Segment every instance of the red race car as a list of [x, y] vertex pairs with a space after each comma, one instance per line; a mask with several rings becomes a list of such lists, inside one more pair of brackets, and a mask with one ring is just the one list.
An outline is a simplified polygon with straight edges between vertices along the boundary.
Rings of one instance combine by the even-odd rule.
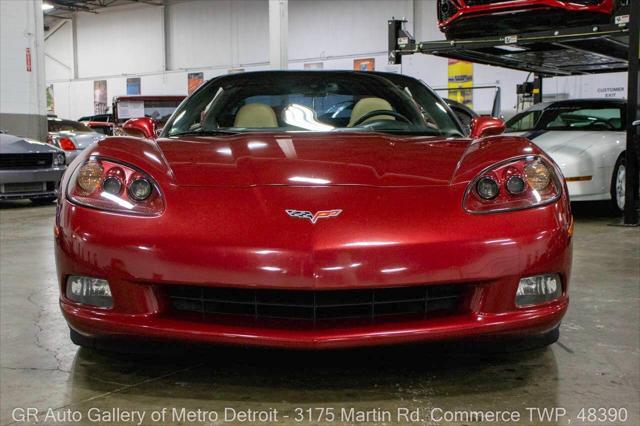
[[448, 39], [478, 37], [493, 35], [509, 34], [526, 31], [542, 31], [566, 26], [600, 24], [614, 22], [614, 16], [628, 14], [629, 0], [437, 0], [437, 9], [439, 26]]
[[345, 71], [299, 72], [273, 71], [224, 75], [205, 84], [176, 110], [157, 139], [149, 117], [130, 121], [128, 126], [144, 138], [110, 137], [82, 153], [65, 175], [55, 223], [55, 244], [61, 308], [77, 344], [91, 346], [142, 338], [299, 348], [328, 348], [491, 336], [515, 336], [547, 343], [557, 340], [559, 323], [567, 309], [573, 223], [564, 180], [554, 162], [526, 138], [501, 136], [503, 121], [488, 117], [475, 118], [468, 138], [449, 108], [431, 89], [408, 77], [395, 83], [377, 74]]

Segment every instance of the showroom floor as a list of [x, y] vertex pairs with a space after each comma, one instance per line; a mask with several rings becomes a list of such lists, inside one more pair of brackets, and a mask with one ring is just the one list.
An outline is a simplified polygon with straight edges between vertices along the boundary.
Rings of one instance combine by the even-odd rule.
[[508, 354], [462, 353], [447, 354], [419, 346], [320, 353], [218, 348], [166, 355], [117, 355], [76, 348], [68, 339], [68, 330], [58, 308], [52, 235], [55, 206], [35, 207], [27, 203], [0, 204], [0, 279], [2, 424], [11, 424], [13, 408], [56, 409], [61, 416], [69, 409], [86, 413], [89, 407], [156, 410], [178, 408], [210, 410], [277, 409], [294, 423], [294, 407], [342, 407], [394, 409], [398, 407], [439, 407], [444, 409], [519, 410], [525, 415], [527, 407], [564, 407], [574, 419], [582, 407], [627, 407], [630, 417], [627, 424], [640, 424], [639, 307], [640, 295], [638, 254], [640, 250], [640, 229], [606, 226], [614, 220], [600, 205], [581, 207], [576, 212], [574, 259], [570, 311], [562, 325], [560, 341], [548, 349]]

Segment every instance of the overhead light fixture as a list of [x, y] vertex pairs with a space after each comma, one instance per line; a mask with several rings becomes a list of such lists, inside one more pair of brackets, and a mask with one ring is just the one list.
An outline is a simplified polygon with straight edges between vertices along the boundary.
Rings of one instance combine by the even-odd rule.
[[528, 50], [528, 49], [518, 46], [506, 45], [503, 45], [499, 46], [494, 46], [498, 49], [504, 50], [510, 52], [523, 52]]
[[43, 2], [42, 5], [42, 10], [44, 11], [48, 11], [52, 9], [54, 9], [54, 7], [53, 5], [49, 3]]

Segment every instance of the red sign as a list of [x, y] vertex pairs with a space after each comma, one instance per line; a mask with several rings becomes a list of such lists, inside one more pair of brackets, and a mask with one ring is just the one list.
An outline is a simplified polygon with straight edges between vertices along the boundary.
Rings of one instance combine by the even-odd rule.
[[26, 48], [26, 70], [27, 72], [31, 72], [32, 70], [32, 61], [30, 48]]

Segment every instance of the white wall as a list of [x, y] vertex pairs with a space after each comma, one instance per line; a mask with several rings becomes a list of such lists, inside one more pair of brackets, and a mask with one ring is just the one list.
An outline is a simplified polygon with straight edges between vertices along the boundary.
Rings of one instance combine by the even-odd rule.
[[[5, 113], [28, 114], [41, 114], [46, 111], [46, 103], [43, 103], [44, 93], [39, 93], [39, 89], [43, 89], [43, 85], [38, 77], [43, 75], [41, 71], [42, 65], [42, 58], [38, 56], [38, 33], [42, 36], [42, 28], [37, 28], [37, 24], [42, 23], [42, 19], [36, 21], [36, 11], [40, 10], [37, 0], [28, 0], [20, 2], [2, 0], [0, 6], [0, 112]], [[31, 71], [27, 71], [26, 64], [26, 48], [31, 50]]]
[[[268, 0], [170, 0], [165, 7], [139, 5], [110, 8], [98, 14], [77, 13], [78, 79], [73, 80], [72, 23], [66, 24], [46, 40], [47, 64], [47, 81], [53, 83], [57, 115], [73, 118], [92, 113], [93, 105], [93, 80], [106, 79], [108, 97], [125, 94], [126, 76], [140, 76], [142, 94], [187, 94], [187, 72], [202, 71], [206, 79], [225, 73], [233, 67], [248, 70], [269, 69]], [[387, 20], [394, 16], [408, 19], [407, 28], [415, 34], [417, 40], [444, 39], [436, 24], [436, 0], [289, 0], [289, 69], [303, 69], [305, 62], [323, 62], [325, 69], [353, 69], [353, 58], [375, 57], [377, 70], [387, 70]], [[502, 90], [502, 109], [508, 114], [516, 105], [516, 85], [525, 81], [527, 73], [475, 64], [474, 69], [474, 85], [499, 84]], [[403, 57], [402, 73], [420, 78], [433, 87], [445, 87], [447, 83], [447, 59], [426, 55], [413, 55]], [[598, 96], [595, 86], [606, 80], [599, 76], [546, 80], [544, 93], [567, 92], [573, 97]], [[494, 93], [488, 90], [474, 92], [474, 107], [480, 111], [490, 111]], [[166, 50], [163, 46], [163, 35], [166, 26]]]
[[[43, 24], [43, 19], [40, 1], [36, 0], [12, 1], [0, 0], [0, 126], [13, 133], [32, 137], [44, 137], [44, 122], [46, 113]], [[27, 53], [26, 49], [30, 49], [31, 63], [31, 70], [27, 71]]]

